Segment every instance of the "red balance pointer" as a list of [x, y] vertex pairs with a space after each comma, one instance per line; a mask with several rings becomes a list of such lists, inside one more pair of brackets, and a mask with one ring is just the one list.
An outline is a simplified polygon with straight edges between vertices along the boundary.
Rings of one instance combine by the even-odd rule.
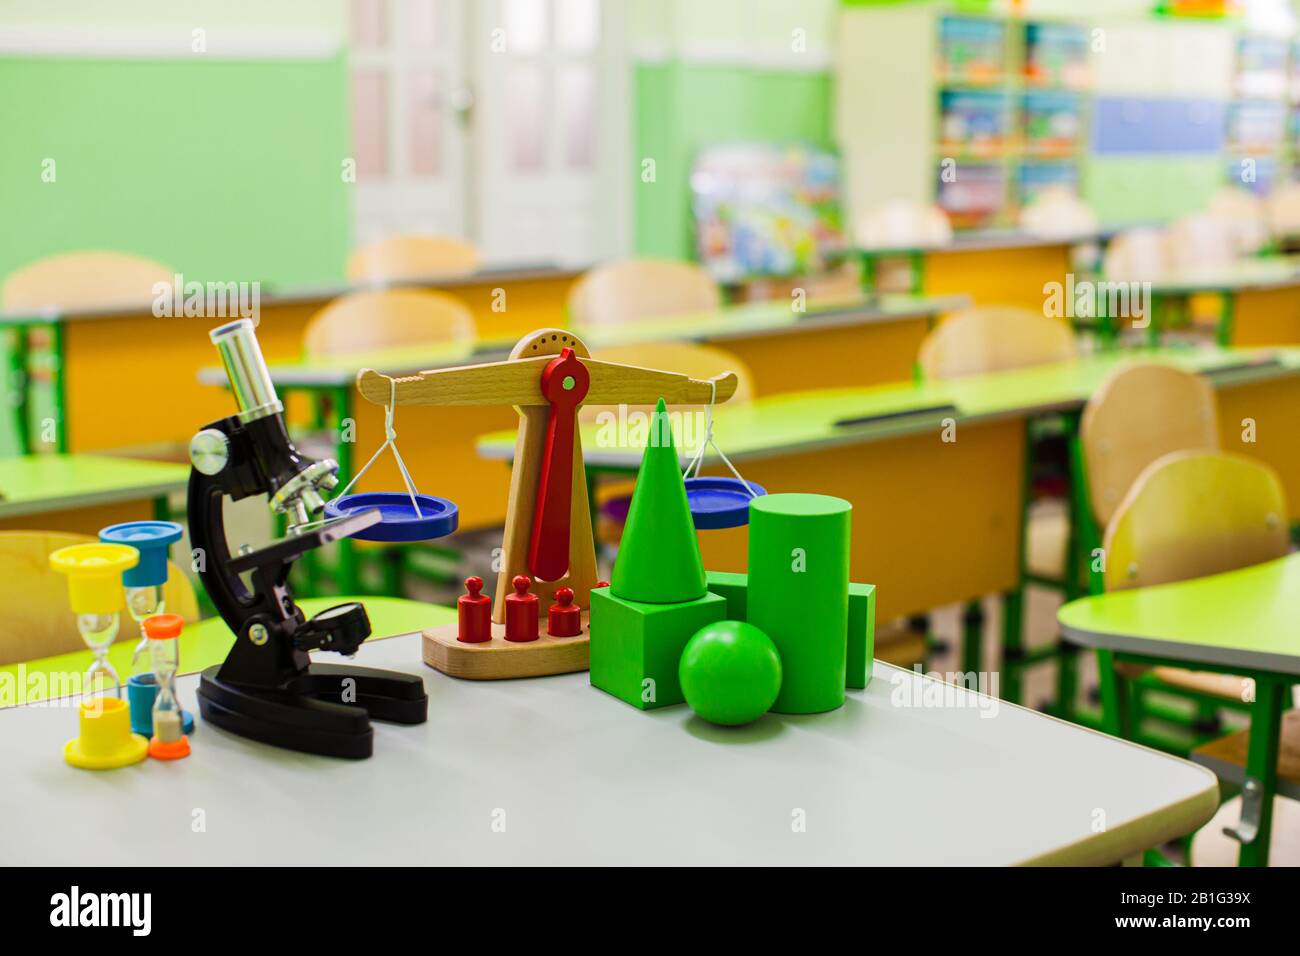
[[578, 407], [588, 393], [590, 382], [589, 371], [575, 355], [573, 349], [565, 347], [543, 370], [541, 376], [541, 393], [550, 405], [550, 410], [538, 487], [537, 503], [532, 528], [528, 565], [533, 575], [543, 581], [557, 581], [568, 571], [575, 435]]

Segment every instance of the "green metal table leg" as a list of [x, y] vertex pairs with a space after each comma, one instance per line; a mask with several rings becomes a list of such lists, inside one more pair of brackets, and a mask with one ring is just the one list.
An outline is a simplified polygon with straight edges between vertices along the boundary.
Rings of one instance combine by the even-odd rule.
[[68, 425], [66, 413], [65, 337], [62, 325], [58, 323], [50, 323], [52, 369], [51, 370], [54, 411], [56, 449], [60, 454], [68, 452]]
[[1233, 337], [1235, 313], [1235, 294], [1229, 291], [1220, 292], [1220, 314], [1216, 334], [1217, 344], [1221, 347], [1226, 348], [1230, 346]]
[[914, 295], [921, 294], [924, 284], [925, 252], [918, 250], [913, 250], [909, 255], [909, 265], [911, 282], [909, 292]]
[[1289, 684], [1274, 678], [1258, 675], [1255, 688], [1256, 696], [1252, 709], [1242, 800], [1242, 818], [1236, 827], [1224, 831], [1242, 843], [1239, 855], [1239, 866], [1268, 866], [1273, 812], [1273, 802], [1277, 781], [1277, 763], [1285, 696], [1289, 696]]
[[985, 619], [982, 604], [977, 600], [968, 603], [965, 608], [962, 620], [962, 638], [961, 667], [964, 673], [978, 675], [983, 666], [983, 634]]
[[153, 498], [152, 503], [154, 520], [161, 521], [171, 521], [171, 511], [169, 499], [165, 495]]
[[1004, 594], [1002, 598], [1003, 629], [1002, 640], [1002, 684], [1001, 697], [1014, 703], [1021, 703], [1023, 688], [1023, 668], [1021, 659], [1024, 655], [1023, 638], [1023, 612], [1024, 588]]
[[1114, 653], [1109, 650], [1097, 650], [1097, 657], [1103, 709], [1102, 728], [1105, 732], [1117, 737], [1128, 737], [1130, 730], [1130, 694], [1127, 680], [1116, 671]]
[[10, 331], [9, 373], [13, 396], [14, 422], [16, 442], [19, 452], [29, 454], [33, 452], [30, 423], [32, 377], [30, 373], [29, 343], [28, 339], [29, 329], [28, 325], [19, 325]]

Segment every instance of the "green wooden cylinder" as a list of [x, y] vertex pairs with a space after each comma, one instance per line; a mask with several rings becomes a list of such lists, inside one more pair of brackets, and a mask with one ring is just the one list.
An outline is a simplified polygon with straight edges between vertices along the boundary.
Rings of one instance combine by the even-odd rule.
[[774, 494], [755, 498], [750, 507], [748, 570], [747, 620], [768, 634], [780, 652], [783, 676], [781, 691], [771, 709], [780, 713], [800, 714], [825, 712], [843, 705], [845, 698], [851, 513], [852, 504], [839, 498], [812, 494]]

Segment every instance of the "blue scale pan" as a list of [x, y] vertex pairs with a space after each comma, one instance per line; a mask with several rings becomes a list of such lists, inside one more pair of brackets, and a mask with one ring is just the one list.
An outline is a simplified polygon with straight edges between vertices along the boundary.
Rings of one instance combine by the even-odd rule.
[[716, 530], [742, 526], [748, 524], [749, 506], [754, 496], [766, 495], [766, 489], [754, 482], [743, 482], [733, 477], [695, 477], [685, 479], [688, 503], [696, 528], [700, 530]]
[[406, 492], [371, 492], [350, 494], [328, 502], [324, 514], [329, 518], [341, 518], [356, 513], [376, 508], [382, 513], [380, 522], [350, 537], [354, 539], [383, 542], [406, 542], [435, 539], [451, 534], [458, 528], [458, 507], [448, 499], [422, 494], [415, 495], [421, 514], [417, 515]]

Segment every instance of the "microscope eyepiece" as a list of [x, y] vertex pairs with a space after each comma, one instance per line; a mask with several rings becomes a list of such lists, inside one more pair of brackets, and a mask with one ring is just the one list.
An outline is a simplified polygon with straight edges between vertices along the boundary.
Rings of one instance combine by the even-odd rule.
[[283, 410], [258, 343], [253, 323], [247, 319], [239, 319], [210, 330], [210, 339], [217, 348], [239, 409], [239, 419], [245, 423], [270, 415], [280, 414]]

